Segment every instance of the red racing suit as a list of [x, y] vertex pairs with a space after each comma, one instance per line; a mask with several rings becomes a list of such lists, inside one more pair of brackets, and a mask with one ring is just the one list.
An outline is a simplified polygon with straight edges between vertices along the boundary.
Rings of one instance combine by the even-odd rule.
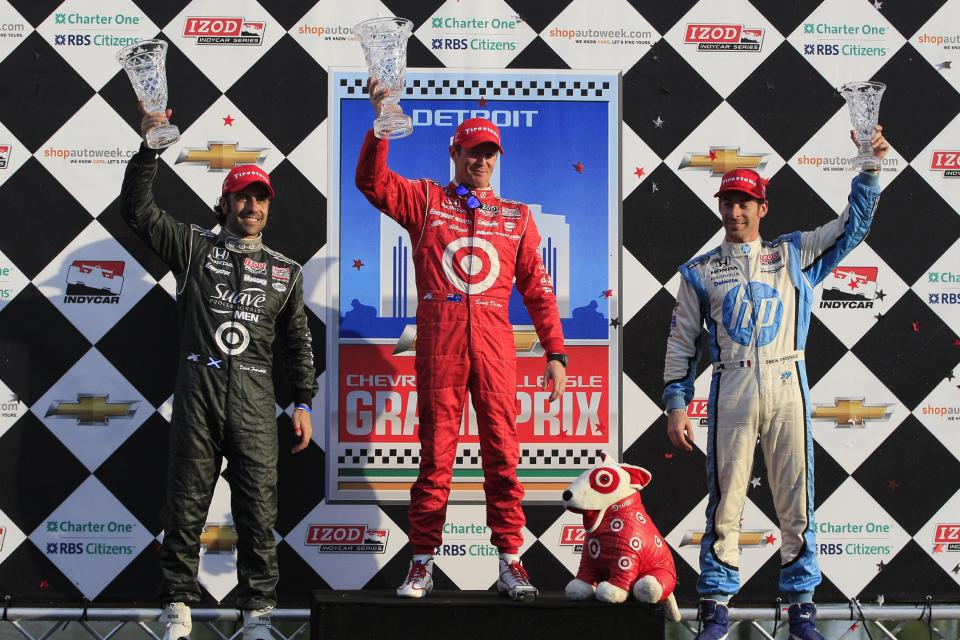
[[593, 586], [604, 581], [629, 592], [640, 577], [650, 575], [657, 579], [663, 589], [661, 601], [666, 599], [674, 590], [676, 583], [676, 571], [672, 555], [643, 506], [639, 491], [607, 508], [599, 525], [593, 530], [586, 533], [577, 578]]
[[376, 138], [368, 131], [359, 155], [355, 184], [373, 205], [400, 224], [410, 234], [418, 295], [415, 369], [417, 378], [420, 451], [419, 475], [411, 490], [409, 538], [415, 553], [433, 553], [440, 544], [466, 391], [471, 393], [477, 417], [491, 542], [504, 553], [516, 553], [521, 545], [525, 518], [520, 504], [525, 492], [516, 475], [520, 449], [516, 429], [516, 352], [508, 308], [514, 280], [534, 323], [540, 341], [547, 353], [563, 353], [562, 329], [552, 283], [542, 263], [539, 248], [540, 236], [526, 204], [498, 198], [491, 188], [473, 190], [482, 205], [472, 211], [455, 192], [456, 184], [445, 188], [430, 180], [408, 180], [387, 168], [388, 141]]

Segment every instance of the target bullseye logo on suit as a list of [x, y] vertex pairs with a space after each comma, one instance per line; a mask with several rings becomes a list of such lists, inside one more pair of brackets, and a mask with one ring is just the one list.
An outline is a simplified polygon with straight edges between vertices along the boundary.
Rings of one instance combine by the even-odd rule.
[[[449, 282], [463, 292], [470, 294], [480, 294], [489, 289], [495, 282], [500, 272], [499, 256], [495, 247], [488, 241], [478, 237], [466, 236], [453, 240], [445, 247], [442, 262], [443, 271]], [[461, 277], [461, 273], [467, 277]]]
[[219, 326], [215, 331], [214, 338], [218, 347], [227, 355], [238, 355], [244, 352], [249, 345], [250, 341], [250, 335], [246, 327], [233, 321], [227, 321]]

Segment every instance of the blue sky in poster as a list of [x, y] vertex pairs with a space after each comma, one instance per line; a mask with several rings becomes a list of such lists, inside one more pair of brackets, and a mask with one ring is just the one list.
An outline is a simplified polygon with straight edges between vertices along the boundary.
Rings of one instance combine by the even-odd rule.
[[[537, 112], [519, 115], [511, 121], [525, 126], [502, 126], [501, 133], [505, 153], [500, 159], [500, 194], [504, 197], [542, 206], [543, 212], [564, 215], [570, 231], [570, 310], [597, 304], [595, 309], [607, 317], [607, 303], [600, 294], [609, 288], [608, 197], [609, 190], [608, 137], [608, 102], [504, 101], [488, 102], [488, 110]], [[379, 229], [381, 213], [371, 206], [354, 185], [354, 171], [362, 140], [374, 117], [372, 108], [366, 99], [343, 99], [340, 103], [341, 132], [340, 147], [341, 250], [340, 291], [341, 317], [352, 308], [353, 299], [376, 309], [379, 305]], [[446, 150], [458, 120], [455, 115], [448, 126], [416, 126], [411, 137], [391, 141], [389, 166], [408, 178], [429, 177], [445, 185], [449, 181], [450, 165]], [[415, 110], [478, 109], [477, 100], [404, 100], [401, 104], [408, 115]], [[606, 338], [606, 323], [589, 322], [590, 328], [564, 321], [567, 338]], [[531, 324], [515, 289], [510, 316], [512, 324]], [[397, 337], [404, 323], [396, 323], [396, 331], [386, 328], [378, 337]], [[363, 260], [363, 270], [351, 268], [355, 259]], [[583, 163], [582, 174], [574, 168], [576, 163]]]

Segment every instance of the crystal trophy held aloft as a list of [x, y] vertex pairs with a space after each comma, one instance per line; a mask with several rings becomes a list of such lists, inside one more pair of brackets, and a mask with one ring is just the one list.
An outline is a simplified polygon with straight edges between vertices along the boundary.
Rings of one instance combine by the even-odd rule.
[[411, 135], [413, 128], [412, 119], [402, 111], [398, 103], [405, 86], [406, 56], [407, 41], [412, 33], [412, 21], [397, 17], [382, 17], [364, 21], [356, 25], [352, 30], [362, 45], [371, 77], [379, 81], [381, 88], [386, 89], [390, 92], [382, 103], [381, 115], [374, 121], [373, 129], [376, 136], [383, 139], [394, 139]]
[[872, 81], [846, 83], [839, 89], [849, 108], [850, 115], [855, 137], [858, 143], [858, 154], [853, 160], [854, 166], [865, 170], [879, 168], [879, 161], [874, 155], [871, 140], [875, 133], [878, 122], [879, 108], [882, 95], [886, 87], [883, 83]]
[[[127, 73], [138, 98], [143, 101], [146, 112], [161, 112], [166, 110], [168, 96], [165, 66], [165, 59], [168, 45], [164, 40], [144, 40], [121, 49], [115, 58]], [[179, 128], [169, 123], [151, 129], [146, 135], [147, 146], [154, 149], [164, 148], [176, 142], [180, 137]]]

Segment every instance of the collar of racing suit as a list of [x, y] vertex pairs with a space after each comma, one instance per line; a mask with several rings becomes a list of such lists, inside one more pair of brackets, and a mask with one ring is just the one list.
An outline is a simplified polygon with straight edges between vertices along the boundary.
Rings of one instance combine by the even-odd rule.
[[[488, 186], [488, 187], [476, 189], [470, 189], [470, 192], [482, 201], [496, 199], [497, 197], [492, 186]], [[446, 190], [449, 197], [458, 198], [456, 191], [458, 185], [454, 182], [450, 182]]]
[[725, 257], [728, 256], [738, 257], [745, 256], [750, 257], [759, 254], [762, 247], [762, 239], [758, 237], [756, 240], [746, 243], [730, 243], [724, 239], [721, 244], [721, 255]]
[[239, 253], [252, 253], [260, 251], [262, 247], [262, 233], [253, 239], [242, 238], [231, 233], [222, 227], [218, 236], [223, 242], [226, 249]]

